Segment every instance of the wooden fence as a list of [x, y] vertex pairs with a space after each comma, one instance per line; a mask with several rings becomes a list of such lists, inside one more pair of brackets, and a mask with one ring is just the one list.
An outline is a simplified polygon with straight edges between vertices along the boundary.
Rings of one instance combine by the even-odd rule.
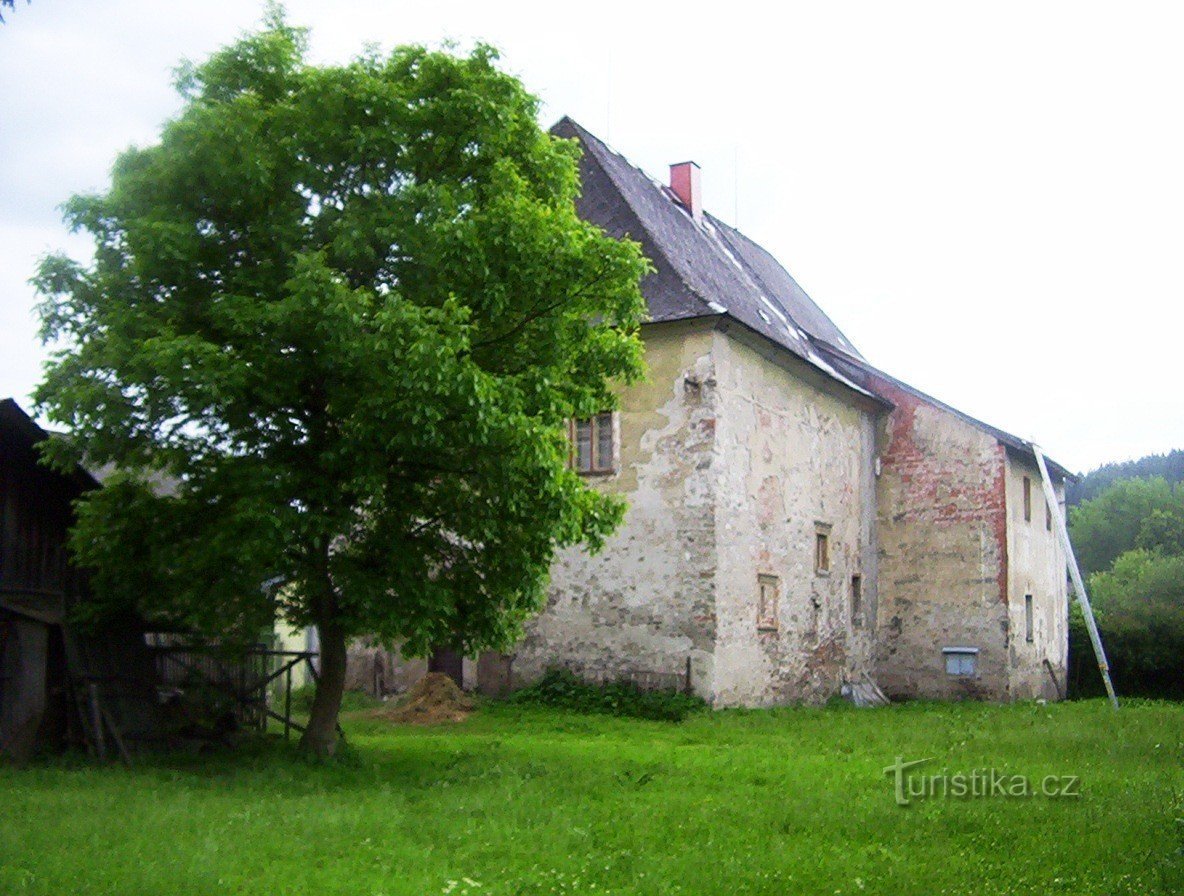
[[316, 652], [279, 650], [260, 644], [232, 650], [218, 643], [184, 641], [160, 635], [150, 637], [150, 650], [155, 658], [157, 681], [162, 688], [172, 688], [182, 692], [204, 688], [229, 702], [238, 725], [265, 733], [271, 721], [281, 723], [285, 739], [294, 731], [302, 734], [304, 727], [292, 720], [292, 673], [303, 663], [307, 664], [311, 678], [317, 679]]

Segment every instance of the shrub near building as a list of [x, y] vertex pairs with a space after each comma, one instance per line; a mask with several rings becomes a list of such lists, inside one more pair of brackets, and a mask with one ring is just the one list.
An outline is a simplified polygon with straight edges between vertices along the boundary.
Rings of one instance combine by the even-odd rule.
[[[1115, 683], [1120, 694], [1184, 699], [1184, 490], [1158, 477], [1121, 481], [1073, 511], [1073, 538], [1086, 569], [1092, 572], [1088, 586]], [[1074, 605], [1070, 625], [1070, 647], [1073, 691], [1080, 696], [1101, 694], [1102, 687], [1081, 613]]]

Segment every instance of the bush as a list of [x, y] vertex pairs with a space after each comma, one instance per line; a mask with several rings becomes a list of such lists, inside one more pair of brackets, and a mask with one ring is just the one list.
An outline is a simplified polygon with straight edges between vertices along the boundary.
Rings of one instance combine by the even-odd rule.
[[[1091, 600], [1116, 689], [1120, 695], [1135, 695], [1184, 699], [1184, 556], [1164, 556], [1140, 548], [1119, 555], [1110, 571], [1092, 574], [1089, 583]], [[1104, 692], [1080, 609], [1075, 602], [1070, 617], [1071, 693], [1075, 696], [1092, 696]]]
[[540, 705], [582, 712], [664, 721], [680, 722], [691, 714], [705, 709], [707, 704], [695, 695], [673, 690], [645, 691], [625, 680], [595, 685], [585, 681], [567, 669], [551, 668], [534, 684], [512, 694], [508, 699], [515, 703]]

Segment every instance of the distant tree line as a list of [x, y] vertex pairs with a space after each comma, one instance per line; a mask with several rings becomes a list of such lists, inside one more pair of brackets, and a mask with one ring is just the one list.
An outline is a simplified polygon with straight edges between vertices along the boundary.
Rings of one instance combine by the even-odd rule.
[[[1184, 451], [1101, 468], [1091, 476], [1115, 477], [1070, 510], [1070, 527], [1076, 555], [1088, 580], [1087, 586], [1119, 695], [1184, 699], [1184, 484], [1180, 466], [1184, 465]], [[1094, 696], [1104, 692], [1081, 615], [1075, 602], [1070, 617], [1070, 690], [1074, 696]], [[1173, 480], [1163, 475], [1129, 478], [1121, 476], [1123, 470], [1174, 470]]]
[[1085, 475], [1076, 482], [1070, 484], [1067, 490], [1068, 505], [1073, 506], [1096, 497], [1117, 482], [1135, 478], [1161, 477], [1170, 483], [1184, 482], [1184, 450], [1174, 450], [1166, 454], [1149, 455], [1132, 461], [1108, 463]]

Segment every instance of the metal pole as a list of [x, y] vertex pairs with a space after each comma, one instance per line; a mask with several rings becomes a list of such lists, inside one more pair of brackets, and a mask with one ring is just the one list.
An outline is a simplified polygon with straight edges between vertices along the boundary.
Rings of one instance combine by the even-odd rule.
[[1078, 564], [1073, 550], [1065, 520], [1049, 475], [1042, 450], [1032, 442], [1032, 449], [1041, 474], [1044, 493], [1059, 537], [1066, 556], [1066, 561], [1076, 597], [1082, 609], [1084, 619], [1109, 699], [1115, 709], [1119, 706], [1115, 691], [1110, 677], [1108, 663]]

